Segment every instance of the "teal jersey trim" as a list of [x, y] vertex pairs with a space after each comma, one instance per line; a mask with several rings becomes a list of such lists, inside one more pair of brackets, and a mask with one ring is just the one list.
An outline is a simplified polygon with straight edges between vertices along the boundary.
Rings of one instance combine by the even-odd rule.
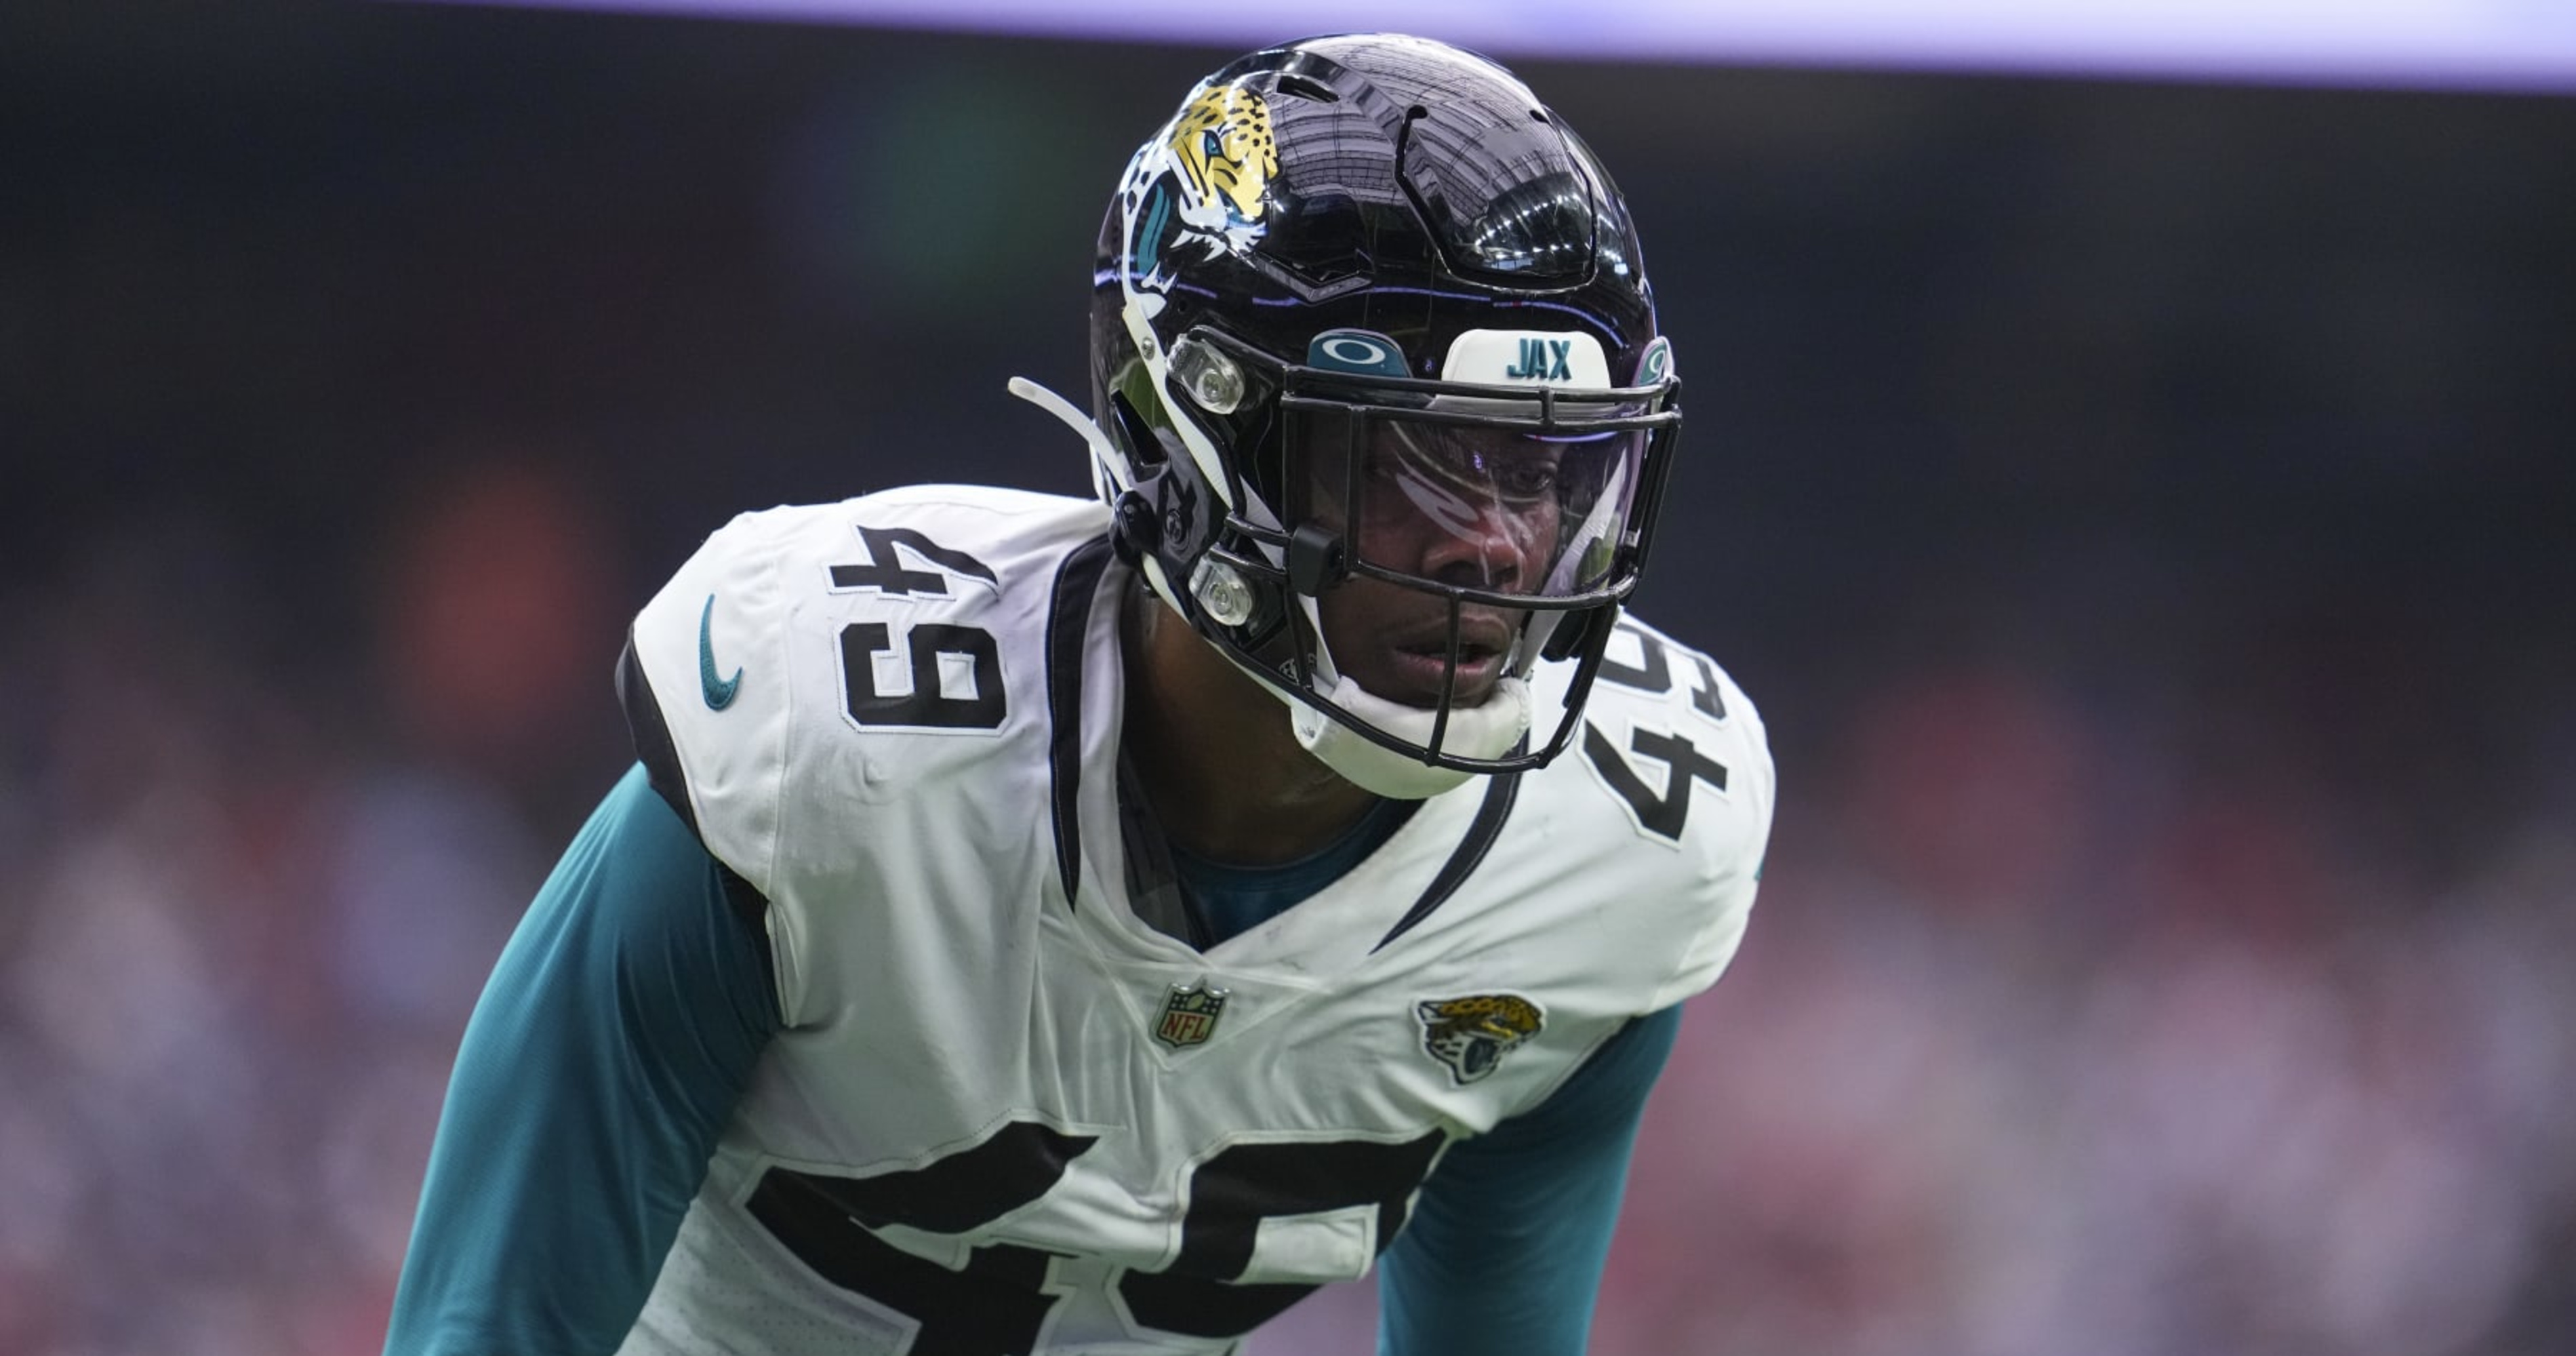
[[726, 902], [720, 867], [636, 767], [607, 796], [542, 887], [497, 964], [464, 1034], [432, 1153], [386, 1342], [386, 1356], [478, 1356], [515, 1352], [608, 1353], [619, 1345], [642, 1307], [754, 1065], [779, 1026], [765, 945]]
[[1596, 1293], [1619, 1211], [1636, 1132], [1647, 1097], [1675, 1042], [1682, 1010], [1677, 1005], [1634, 1021], [1606, 1044], [1540, 1107], [1452, 1147], [1424, 1186], [1410, 1220], [1382, 1262], [1380, 1281], [1380, 1356], [1581, 1356], [1586, 1347]]

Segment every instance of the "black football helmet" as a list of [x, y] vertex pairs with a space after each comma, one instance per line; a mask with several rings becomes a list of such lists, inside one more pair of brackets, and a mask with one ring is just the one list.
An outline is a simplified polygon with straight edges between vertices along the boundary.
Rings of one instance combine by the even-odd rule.
[[[1386, 796], [1425, 797], [1473, 775], [1541, 766], [1568, 745], [1620, 605], [1637, 583], [1680, 424], [1679, 390], [1624, 201], [1589, 149], [1512, 74], [1482, 57], [1413, 36], [1350, 35], [1311, 39], [1242, 56], [1201, 82], [1131, 161], [1101, 230], [1092, 314], [1092, 418], [1024, 381], [1013, 386], [1086, 434], [1118, 550], [1197, 632], [1287, 700], [1299, 741], [1352, 781]], [[1533, 740], [1532, 668], [1542, 662], [1575, 664], [1554, 722]]]

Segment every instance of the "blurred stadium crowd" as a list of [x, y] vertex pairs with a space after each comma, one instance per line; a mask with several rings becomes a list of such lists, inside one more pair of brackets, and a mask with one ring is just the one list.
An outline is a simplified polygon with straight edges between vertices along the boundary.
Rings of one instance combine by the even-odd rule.
[[[1693, 392], [1691, 463], [1644, 612], [1719, 654], [1770, 714], [1784, 791], [1764, 899], [1736, 971], [1697, 1003], [1644, 1135], [1596, 1331], [1600, 1353], [1787, 1356], [2548, 1353], [2576, 1346], [2576, 631], [2570, 620], [2576, 188], [2576, 117], [2547, 102], [1799, 75], [1532, 70], [1637, 201]], [[16, 882], [0, 905], [0, 1355], [348, 1356], [377, 1349], [452, 1048], [487, 968], [554, 852], [626, 759], [608, 677], [626, 616], [700, 535], [736, 509], [934, 476], [1078, 488], [1077, 450], [999, 396], [1013, 362], [1070, 387], [1089, 230], [1119, 155], [1205, 55], [1084, 49], [458, 13], [374, 15], [228, 59], [169, 40], [121, 75], [76, 23], [1, 61], [0, 160], [24, 191], [0, 207], [0, 397], [14, 497], [0, 603], [0, 843]], [[1023, 221], [995, 223], [991, 183], [890, 149], [926, 125], [991, 129], [1099, 85], [1101, 62], [1144, 91], [1040, 129]], [[1368, 1293], [1349, 1286], [1309, 1301], [1256, 1350], [1362, 1350]], [[883, 206], [926, 189], [980, 208], [947, 228]], [[1687, 155], [1658, 149], [1674, 111], [1713, 130]]]

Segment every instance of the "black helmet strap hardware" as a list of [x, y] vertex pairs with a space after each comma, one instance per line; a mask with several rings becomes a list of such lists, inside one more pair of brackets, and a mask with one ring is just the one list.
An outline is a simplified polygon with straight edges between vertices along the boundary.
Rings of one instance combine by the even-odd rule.
[[1309, 521], [1300, 524], [1290, 533], [1286, 555], [1287, 574], [1291, 588], [1299, 595], [1315, 597], [1344, 581], [1349, 573], [1342, 537], [1320, 523]]

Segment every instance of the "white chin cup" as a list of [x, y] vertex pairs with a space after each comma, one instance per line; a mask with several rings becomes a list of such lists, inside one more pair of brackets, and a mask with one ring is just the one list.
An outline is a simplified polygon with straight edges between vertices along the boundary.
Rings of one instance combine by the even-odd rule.
[[[1341, 777], [1378, 796], [1419, 801], [1456, 788], [1476, 773], [1423, 763], [1419, 758], [1382, 747], [1300, 701], [1287, 702], [1298, 743]], [[1531, 696], [1526, 680], [1507, 676], [1478, 706], [1450, 708], [1442, 752], [1470, 758], [1489, 759], [1506, 755], [1528, 730], [1532, 716]], [[1380, 730], [1420, 746], [1430, 745], [1437, 711], [1402, 705], [1371, 694], [1345, 673], [1323, 699]]]

